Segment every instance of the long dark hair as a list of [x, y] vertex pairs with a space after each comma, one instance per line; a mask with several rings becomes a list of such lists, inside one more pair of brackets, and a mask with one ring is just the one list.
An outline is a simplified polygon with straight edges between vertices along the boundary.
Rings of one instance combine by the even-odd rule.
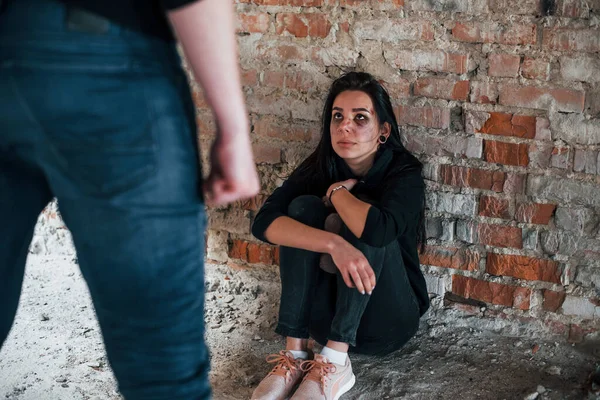
[[[406, 168], [422, 170], [422, 163], [403, 146], [396, 118], [388, 92], [372, 75], [364, 72], [350, 72], [341, 76], [333, 82], [324, 105], [322, 117], [321, 134], [320, 140], [314, 152], [300, 165], [296, 171], [301, 176], [311, 180], [320, 186], [326, 187], [332, 183], [340, 180], [340, 172], [337, 166], [336, 159], [337, 155], [334, 151], [331, 142], [330, 122], [331, 124], [333, 103], [339, 94], [345, 91], [361, 91], [369, 95], [373, 103], [380, 126], [387, 122], [391, 128], [390, 136], [384, 146], [396, 152], [408, 154]], [[417, 240], [420, 245], [420, 251], [424, 250], [426, 238], [425, 229], [425, 202], [423, 202], [417, 230]]]

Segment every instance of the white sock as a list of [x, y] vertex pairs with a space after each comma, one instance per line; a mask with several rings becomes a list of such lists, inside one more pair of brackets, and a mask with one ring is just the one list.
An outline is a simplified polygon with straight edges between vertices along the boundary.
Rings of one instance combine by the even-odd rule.
[[322, 350], [320, 354], [324, 356], [331, 362], [342, 366], [346, 364], [347, 353], [338, 351], [325, 346]]
[[295, 359], [306, 359], [308, 358], [308, 354], [307, 351], [290, 350], [286, 350], [288, 351], [293, 355]]

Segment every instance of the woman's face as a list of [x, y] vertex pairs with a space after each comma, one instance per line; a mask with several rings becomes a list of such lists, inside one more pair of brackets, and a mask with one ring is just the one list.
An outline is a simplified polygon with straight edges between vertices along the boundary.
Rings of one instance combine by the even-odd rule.
[[381, 135], [389, 136], [389, 124], [380, 125], [370, 96], [362, 91], [344, 91], [335, 98], [333, 103], [330, 128], [332, 146], [337, 155], [345, 160], [359, 162], [368, 158], [376, 153], [379, 143], [379, 139]]

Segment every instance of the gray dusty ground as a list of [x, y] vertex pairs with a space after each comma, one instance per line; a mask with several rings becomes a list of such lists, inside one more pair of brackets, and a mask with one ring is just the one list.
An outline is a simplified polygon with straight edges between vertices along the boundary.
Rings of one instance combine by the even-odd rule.
[[[403, 350], [382, 359], [352, 356], [358, 384], [342, 399], [599, 399], [585, 388], [589, 374], [600, 360], [600, 353], [593, 343], [580, 346], [541, 341], [530, 338], [508, 338], [466, 328], [457, 328], [431, 320], [425, 320], [419, 333]], [[39, 253], [30, 255], [22, 299], [16, 322], [7, 343], [0, 353], [0, 399], [26, 400], [119, 399], [112, 374], [106, 362], [101, 340], [88, 295], [73, 256], [68, 254], [48, 254], [34, 245], [33, 250]], [[270, 332], [276, 318], [278, 292], [277, 273], [268, 270], [234, 271], [226, 267], [208, 266], [207, 271], [207, 340], [212, 349], [214, 399], [249, 399], [252, 389], [269, 369], [263, 357], [282, 348], [282, 340]]]

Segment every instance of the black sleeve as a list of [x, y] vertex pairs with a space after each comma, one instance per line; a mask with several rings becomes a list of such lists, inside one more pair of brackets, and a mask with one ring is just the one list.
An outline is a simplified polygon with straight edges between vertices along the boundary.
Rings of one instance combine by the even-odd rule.
[[423, 205], [425, 185], [419, 169], [414, 169], [409, 172], [399, 173], [386, 177], [386, 182], [381, 200], [377, 206], [371, 206], [368, 212], [363, 232], [359, 240], [373, 247], [384, 247], [402, 235], [408, 228], [417, 224]]
[[202, 1], [200, 0], [160, 0], [163, 8], [167, 11], [170, 11], [194, 2], [197, 1]]
[[265, 242], [270, 243], [264, 235], [267, 229], [276, 218], [283, 216], [287, 216], [288, 206], [295, 198], [305, 194], [310, 194], [310, 185], [292, 174], [286, 181], [269, 196], [255, 217], [252, 226], [252, 234], [258, 239]]

